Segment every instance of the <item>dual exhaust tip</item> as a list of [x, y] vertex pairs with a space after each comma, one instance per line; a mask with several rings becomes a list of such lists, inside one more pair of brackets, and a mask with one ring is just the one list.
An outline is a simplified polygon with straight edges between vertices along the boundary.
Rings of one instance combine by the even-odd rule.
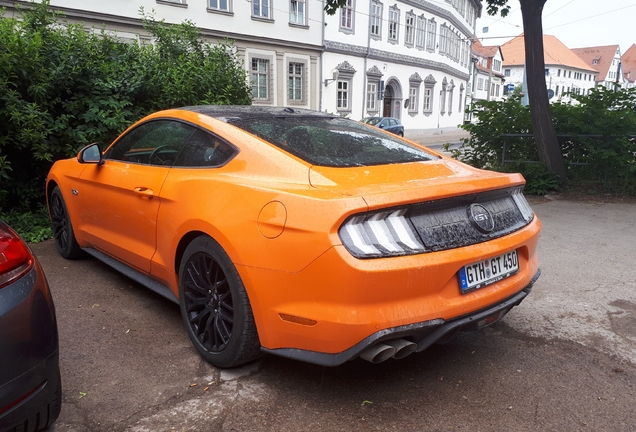
[[380, 363], [389, 359], [390, 358], [401, 359], [409, 355], [415, 351], [418, 345], [404, 339], [394, 339], [396, 340], [387, 341], [383, 343], [379, 343], [363, 351], [360, 355], [361, 358], [372, 363]]

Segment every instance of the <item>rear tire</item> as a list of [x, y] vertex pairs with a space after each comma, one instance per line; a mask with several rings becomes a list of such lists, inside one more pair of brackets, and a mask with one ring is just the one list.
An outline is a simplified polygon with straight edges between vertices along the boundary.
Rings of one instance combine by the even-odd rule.
[[56, 246], [61, 256], [67, 259], [73, 259], [82, 255], [82, 251], [75, 238], [72, 225], [64, 199], [60, 189], [57, 185], [53, 190], [49, 199], [49, 209], [54, 237]]
[[208, 236], [200, 236], [193, 240], [186, 249], [182, 258], [179, 270], [179, 293], [181, 313], [189, 336], [200, 355], [208, 362], [216, 367], [227, 368], [237, 366], [255, 359], [261, 355], [258, 335], [249, 299], [237, 270], [228, 256], [218, 243]]

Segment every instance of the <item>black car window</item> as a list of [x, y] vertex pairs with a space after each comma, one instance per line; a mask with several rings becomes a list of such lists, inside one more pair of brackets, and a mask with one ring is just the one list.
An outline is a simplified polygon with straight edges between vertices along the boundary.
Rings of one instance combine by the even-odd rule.
[[392, 119], [389, 119], [389, 126], [395, 126], [399, 123], [395, 120], [397, 119], [390, 118]]
[[312, 164], [321, 166], [344, 167], [377, 165], [435, 160], [439, 158], [418, 147], [364, 124], [347, 119], [336, 117], [294, 116], [278, 117], [228, 118], [228, 122], [267, 141]]
[[152, 165], [172, 166], [185, 143], [195, 130], [193, 126], [174, 120], [151, 120], [133, 129], [118, 140], [106, 155], [106, 159]]
[[373, 118], [368, 118], [363, 120], [363, 122], [372, 125], [376, 125], [380, 122], [381, 118], [377, 117], [371, 117]]
[[183, 150], [173, 165], [177, 167], [214, 167], [223, 165], [227, 162], [237, 153], [236, 149], [212, 134], [199, 129], [197, 129], [189, 138]]

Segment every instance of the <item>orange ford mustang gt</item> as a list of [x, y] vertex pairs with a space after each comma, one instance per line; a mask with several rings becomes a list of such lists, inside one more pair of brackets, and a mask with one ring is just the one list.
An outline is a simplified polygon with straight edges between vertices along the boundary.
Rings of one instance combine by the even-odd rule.
[[358, 357], [374, 362], [401, 357], [448, 339], [459, 330], [475, 329], [495, 322], [526, 297], [540, 272], [536, 252], [541, 225], [522, 194], [524, 180], [520, 174], [505, 174], [478, 170], [384, 131], [338, 116], [299, 109], [222, 106], [198, 106], [157, 112], [135, 123], [103, 152], [95, 143], [84, 148], [76, 158], [55, 162], [47, 180], [47, 195], [57, 248], [66, 259], [87, 252], [180, 305], [187, 333], [202, 357], [215, 366], [230, 367], [252, 360], [264, 352], [332, 367]]

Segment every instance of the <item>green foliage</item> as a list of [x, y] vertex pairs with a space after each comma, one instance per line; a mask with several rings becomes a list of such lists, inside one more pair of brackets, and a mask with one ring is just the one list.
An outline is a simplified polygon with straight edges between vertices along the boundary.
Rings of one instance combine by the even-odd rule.
[[[551, 105], [552, 116], [563, 156], [568, 168], [568, 181], [602, 182], [604, 190], [619, 189], [633, 194], [636, 189], [636, 137], [636, 89], [610, 90], [599, 86], [585, 96], [571, 95], [579, 102], [575, 104], [555, 103]], [[462, 127], [470, 132], [470, 138], [462, 140], [462, 145], [452, 153], [455, 157], [477, 167], [505, 171], [518, 170], [527, 178], [526, 190], [532, 193], [543, 194], [558, 189], [559, 182], [549, 174], [542, 164], [528, 164], [521, 161], [539, 161], [534, 139], [527, 137], [503, 137], [502, 134], [530, 134], [532, 129], [529, 109], [520, 105], [520, 97], [514, 94], [506, 100], [499, 102], [478, 101], [472, 109], [472, 115], [479, 121]]]
[[0, 218], [14, 229], [26, 242], [37, 243], [52, 238], [53, 235], [46, 206], [41, 205], [33, 212], [19, 212], [13, 209], [8, 212], [4, 213], [0, 211]]
[[235, 48], [227, 41], [214, 45], [202, 41], [196, 27], [190, 22], [169, 26], [144, 15], [144, 26], [157, 43], [149, 45], [122, 42], [117, 36], [104, 30], [88, 31], [82, 26], [59, 22], [59, 16], [49, 10], [49, 0], [45, 0], [21, 11], [21, 19], [0, 18], [0, 155], [0, 207], [21, 212], [36, 209], [43, 201], [45, 176], [54, 160], [75, 155], [81, 147], [96, 141], [107, 145], [128, 126], [145, 115], [161, 109], [200, 104], [251, 104], [251, 93], [246, 73]]
[[559, 191], [562, 185], [562, 182], [558, 175], [552, 172], [544, 165], [540, 163], [516, 162], [512, 163], [501, 165], [501, 171], [506, 172], [521, 172], [526, 180], [526, 185], [524, 192], [531, 195], [537, 195], [542, 196], [552, 192]]
[[506, 152], [505, 156], [507, 160], [538, 160], [536, 147], [531, 139], [515, 139], [513, 144], [510, 138], [501, 137], [502, 134], [528, 134], [531, 130], [531, 119], [528, 107], [523, 107], [520, 103], [520, 95], [516, 94], [502, 102], [492, 101], [477, 101], [473, 107], [472, 115], [478, 119], [478, 123], [469, 123], [462, 127], [470, 133], [470, 138], [461, 140], [463, 144], [457, 149], [452, 151], [453, 156], [474, 166], [481, 168], [496, 169], [501, 165], [503, 148], [506, 143]]

